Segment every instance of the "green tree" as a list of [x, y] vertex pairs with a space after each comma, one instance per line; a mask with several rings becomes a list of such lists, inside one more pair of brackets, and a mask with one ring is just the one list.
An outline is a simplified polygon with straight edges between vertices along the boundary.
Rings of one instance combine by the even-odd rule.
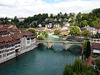
[[46, 30], [47, 31], [42, 31], [42, 35], [47, 37], [48, 35], [48, 31]]
[[87, 20], [83, 20], [82, 22], [81, 20], [81, 27], [80, 25], [81, 28], [87, 26], [88, 25]]
[[37, 39], [40, 40], [45, 40], [44, 36], [43, 35], [39, 35]]
[[13, 21], [16, 23], [19, 22], [17, 16], [15, 16]]
[[92, 27], [96, 26], [98, 23], [98, 21], [92, 21], [90, 25]]
[[73, 26], [73, 23], [70, 23], [70, 26]]
[[85, 30], [82, 32], [82, 36], [87, 37], [91, 35], [91, 32], [89, 30]]
[[30, 29], [27, 31], [34, 33], [36, 35], [37, 35], [37, 31], [36, 33], [35, 29]]
[[92, 63], [94, 65], [96, 65], [96, 69], [99, 69], [100, 71], [100, 57], [99, 59], [93, 60]]
[[66, 65], [65, 69], [64, 70], [63, 75], [73, 75], [73, 70], [71, 66], [72, 65]]
[[90, 42], [87, 40], [86, 40], [83, 45], [83, 52], [87, 59], [90, 55], [91, 51], [91, 49]]
[[54, 33], [54, 35], [59, 35], [61, 33], [60, 30], [55, 30]]
[[71, 26], [70, 29], [70, 34], [74, 36], [79, 35], [80, 35], [80, 28], [77, 26]]
[[96, 75], [95, 70], [94, 71], [93, 67], [87, 67], [87, 65], [86, 64], [81, 62], [81, 60], [76, 60], [78, 59], [75, 60], [73, 65], [66, 65], [64, 71], [63, 70], [63, 75]]
[[77, 20], [79, 24], [81, 21], [82, 15], [80, 11], [76, 17], [76, 22]]
[[74, 22], [74, 18], [72, 16], [71, 21], [72, 24]]

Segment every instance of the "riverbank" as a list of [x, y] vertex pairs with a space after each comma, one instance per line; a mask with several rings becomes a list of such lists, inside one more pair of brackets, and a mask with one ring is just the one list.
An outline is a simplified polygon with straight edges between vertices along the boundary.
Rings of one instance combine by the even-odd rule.
[[59, 36], [57, 35], [49, 35], [49, 37], [54, 38], [65, 40], [67, 39], [65, 38], [59, 38]]
[[0, 59], [0, 64], [8, 61], [12, 59], [17, 57], [18, 56], [30, 51], [38, 47], [34, 44], [32, 44], [29, 46], [21, 48], [19, 52], [15, 52], [12, 54], [6, 57]]

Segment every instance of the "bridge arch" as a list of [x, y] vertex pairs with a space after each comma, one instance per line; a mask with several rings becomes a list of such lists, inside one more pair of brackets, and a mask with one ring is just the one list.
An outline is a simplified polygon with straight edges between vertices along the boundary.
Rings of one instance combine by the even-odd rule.
[[71, 49], [69, 48], [75, 45], [81, 47], [82, 50], [82, 44], [68, 44], [66, 45], [65, 46], [65, 50]]
[[74, 44], [72, 45], [71, 45], [69, 49], [71, 50], [69, 51], [76, 52], [82, 52], [82, 47], [83, 46]]

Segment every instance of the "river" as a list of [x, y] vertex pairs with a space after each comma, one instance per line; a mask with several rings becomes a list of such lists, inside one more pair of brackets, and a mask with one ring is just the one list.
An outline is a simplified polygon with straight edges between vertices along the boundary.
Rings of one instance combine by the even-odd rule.
[[[64, 51], [62, 46], [58, 45], [52, 45], [54, 46], [50, 49], [46, 49], [48, 48], [44, 45], [42, 45], [38, 47], [31, 51], [24, 54], [5, 63], [0, 65], [0, 75], [63, 75], [63, 71], [66, 64], [73, 64], [74, 60], [79, 57], [79, 53], [73, 53], [69, 51]], [[62, 41], [61, 39], [48, 38], [48, 39], [46, 37], [46, 40], [55, 40]]]

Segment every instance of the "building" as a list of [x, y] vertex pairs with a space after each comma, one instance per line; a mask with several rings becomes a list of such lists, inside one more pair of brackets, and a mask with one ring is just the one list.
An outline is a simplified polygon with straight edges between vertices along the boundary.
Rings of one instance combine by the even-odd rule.
[[26, 19], [24, 18], [18, 18], [19, 21], [24, 21]]
[[46, 30], [46, 28], [44, 27], [40, 27], [42, 28], [35, 28], [35, 29], [37, 33], [41, 33], [41, 32]]
[[67, 36], [69, 35], [66, 31], [65, 32], [61, 32], [60, 35]]
[[22, 31], [15, 26], [11, 25], [0, 25], [0, 63], [2, 63], [11, 59], [19, 55], [21, 55], [21, 54], [31, 50], [35, 48], [36, 47], [35, 42], [36, 44], [36, 35], [30, 32], [26, 31]]
[[88, 30], [94, 34], [98, 33], [97, 32], [97, 29], [94, 28], [89, 26], [84, 26], [86, 27], [81, 28], [81, 31]]
[[93, 53], [95, 54], [100, 54], [100, 43], [98, 42], [99, 43], [95, 42], [93, 43], [92, 44]]
[[54, 25], [55, 28], [57, 28], [61, 26], [57, 23], [55, 24]]
[[52, 28], [52, 23], [48, 23], [50, 24], [46, 24], [45, 27], [46, 28]]
[[42, 27], [42, 25], [40, 24], [37, 26]]
[[97, 25], [93, 28], [97, 29], [97, 32], [100, 33], [100, 23], [99, 21], [98, 25]]
[[89, 58], [85, 60], [85, 64], [86, 63], [88, 67], [93, 65], [92, 64], [93, 59], [94, 58], [90, 57]]
[[61, 28], [64, 30], [69, 30], [70, 28], [70, 24], [67, 22], [62, 23], [65, 25]]

